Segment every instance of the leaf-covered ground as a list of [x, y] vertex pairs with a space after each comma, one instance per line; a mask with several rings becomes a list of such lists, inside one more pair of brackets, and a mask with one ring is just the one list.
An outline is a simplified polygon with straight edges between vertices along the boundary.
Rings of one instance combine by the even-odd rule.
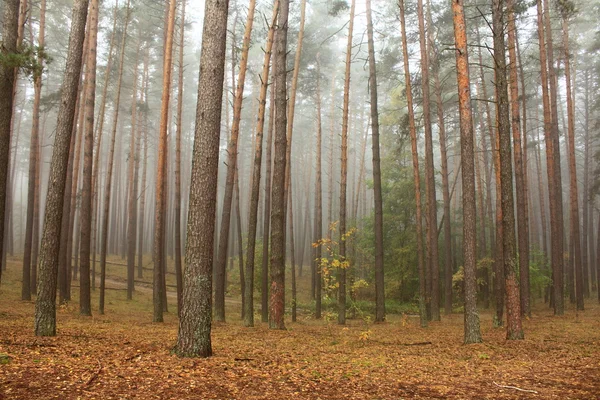
[[[298, 323], [287, 322], [288, 331], [270, 331], [264, 323], [250, 329], [241, 326], [236, 299], [229, 300], [228, 323], [214, 325], [213, 343], [214, 357], [207, 359], [181, 359], [170, 353], [177, 335], [177, 317], [170, 313], [163, 324], [151, 324], [151, 295], [140, 287], [134, 301], [126, 302], [123, 290], [109, 290], [106, 316], [79, 317], [77, 299], [58, 311], [58, 337], [36, 338], [33, 334], [34, 302], [21, 302], [17, 266], [11, 266], [0, 288], [0, 399], [349, 399], [470, 399], [598, 399], [600, 395], [600, 308], [594, 300], [587, 301], [587, 310], [577, 315], [570, 309], [564, 317], [555, 317], [541, 304], [536, 305], [533, 318], [524, 322], [526, 340], [507, 343], [503, 329], [493, 329], [490, 312], [482, 312], [481, 317], [484, 344], [462, 346], [462, 315], [455, 314], [422, 330], [414, 316], [390, 316], [386, 324], [372, 324], [364, 320], [351, 320], [347, 326], [338, 326], [335, 322], [315, 321], [303, 314]], [[93, 298], [95, 312], [97, 305], [97, 292]]]

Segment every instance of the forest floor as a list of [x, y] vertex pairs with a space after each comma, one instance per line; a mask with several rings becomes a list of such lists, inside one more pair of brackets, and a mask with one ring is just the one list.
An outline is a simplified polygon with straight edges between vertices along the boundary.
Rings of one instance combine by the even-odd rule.
[[[228, 323], [215, 323], [213, 331], [213, 357], [206, 359], [181, 359], [171, 353], [178, 330], [173, 297], [169, 297], [171, 311], [162, 324], [152, 323], [151, 291], [139, 287], [133, 301], [125, 301], [125, 291], [119, 289], [120, 278], [110, 279], [106, 315], [78, 316], [77, 288], [72, 303], [58, 309], [58, 336], [40, 338], [33, 335], [34, 302], [20, 301], [19, 259], [11, 259], [0, 288], [0, 399], [362, 399], [600, 399], [600, 307], [593, 298], [587, 301], [585, 312], [576, 313], [570, 308], [563, 317], [556, 317], [542, 304], [537, 304], [530, 320], [524, 321], [525, 341], [505, 341], [505, 329], [493, 329], [490, 311], [480, 312], [484, 343], [463, 346], [463, 315], [453, 314], [422, 329], [416, 316], [390, 314], [386, 323], [373, 325], [368, 318], [351, 320], [341, 327], [331, 318], [317, 322], [309, 314], [301, 314], [297, 323], [286, 321], [286, 331], [269, 330], [266, 324], [258, 322], [256, 328], [244, 328], [239, 318], [239, 297], [228, 298]], [[93, 311], [97, 311], [97, 290], [93, 295]]]

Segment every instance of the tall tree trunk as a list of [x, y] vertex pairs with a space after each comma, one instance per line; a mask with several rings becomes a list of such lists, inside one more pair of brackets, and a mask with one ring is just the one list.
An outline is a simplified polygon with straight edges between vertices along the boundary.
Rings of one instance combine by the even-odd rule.
[[81, 204], [80, 271], [80, 315], [91, 315], [91, 293], [90, 270], [91, 232], [92, 206], [92, 182], [94, 135], [94, 117], [96, 90], [96, 65], [99, 4], [99, 0], [91, 0], [90, 8], [89, 29], [90, 33], [86, 77], [87, 91], [85, 105], [85, 116], [84, 135], [85, 133], [83, 176]]
[[[250, 202], [250, 207], [248, 221], [248, 241], [246, 261], [245, 281], [244, 322], [245, 326], [250, 327], [254, 326], [254, 272], [258, 218], [258, 210], [261, 175], [263, 142], [265, 119], [266, 102], [269, 82], [270, 63], [272, 51], [275, 26], [278, 10], [279, 0], [275, 0], [273, 6], [273, 14], [267, 37], [262, 70], [261, 75], [261, 84], [259, 98], [259, 105], [256, 129], [254, 156], [252, 168]], [[268, 254], [268, 246], [265, 248], [265, 242], [268, 241], [268, 223], [265, 229], [267, 240], [263, 240], [263, 254]], [[270, 140], [268, 140], [267, 146], [271, 145]], [[270, 171], [270, 165], [266, 168]], [[266, 180], [270, 180], [269, 175]]]
[[183, 110], [183, 87], [184, 67], [183, 63], [184, 59], [185, 37], [185, 16], [186, 0], [182, 0], [180, 28], [179, 57], [178, 62], [178, 85], [177, 110], [175, 162], [175, 219], [174, 223], [175, 237], [175, 269], [177, 285], [177, 304], [178, 314], [180, 314], [182, 305], [183, 281], [183, 276], [181, 254], [181, 153], [182, 118]]
[[379, 115], [377, 99], [377, 89], [376, 66], [373, 33], [373, 28], [371, 8], [371, 0], [367, 0], [367, 22], [368, 36], [369, 58], [369, 81], [371, 114], [373, 168], [375, 219], [375, 271], [376, 313], [375, 322], [383, 322], [385, 319], [385, 298], [384, 275], [383, 244], [383, 211], [381, 181], [380, 150], [379, 139]]
[[[8, 164], [10, 149], [10, 141], [14, 103], [14, 89], [16, 78], [16, 74], [15, 69], [7, 65], [0, 64], [0, 91], [5, 94], [1, 96], [0, 105], [0, 189], [0, 221], [2, 221], [0, 232], [0, 254], [3, 254], [4, 243], [5, 219], [5, 206], [7, 194], [6, 190], [8, 174]], [[4, 6], [4, 11], [2, 27], [2, 48], [0, 49], [2, 56], [6, 56], [16, 53], [17, 49], [18, 24], [19, 10], [19, 0], [6, 0]], [[0, 265], [0, 281], [2, 275], [3, 265]]]
[[228, 244], [235, 178], [238, 154], [238, 142], [240, 127], [242, 106], [250, 43], [253, 24], [256, 1], [251, 0], [249, 5], [244, 35], [235, 96], [234, 101], [232, 130], [227, 148], [227, 172], [219, 238], [218, 259], [217, 257], [216, 271], [214, 317], [215, 321], [225, 321], [225, 280]]
[[[73, 7], [72, 19], [66, 65], [62, 87], [61, 99], [55, 135], [55, 142], [49, 176], [52, 183], [48, 189], [41, 250], [40, 255], [38, 296], [36, 300], [35, 317], [35, 336], [54, 336], [56, 332], [56, 291], [60, 238], [67, 165], [69, 156], [69, 146], [74, 122], [78, 88], [80, 79], [85, 30], [88, 8], [88, 0], [75, 0]], [[8, 24], [4, 24], [7, 34], [3, 36], [5, 50], [10, 43], [11, 31], [6, 28]], [[11, 15], [9, 3], [5, 7], [5, 13], [8, 21]], [[0, 221], [4, 220], [2, 211], [0, 211]], [[5, 186], [5, 182], [0, 182], [0, 188]], [[0, 181], [4, 175], [0, 172]], [[4, 204], [4, 200], [0, 199], [0, 204]], [[0, 70], [0, 77], [5, 72]], [[0, 243], [3, 243], [1, 236]]]
[[[138, 257], [137, 276], [139, 279], [143, 278], [143, 257], [145, 249], [144, 245], [145, 241], [144, 237], [145, 233], [146, 197], [146, 190], [148, 158], [148, 112], [146, 109], [143, 113], [143, 124], [144, 146], [143, 162], [141, 188], [140, 197], [140, 222], [138, 250]], [[144, 103], [148, 103], [148, 97], [149, 75], [148, 71], [150, 46], [147, 46], [144, 65], [144, 73], [145, 81], [144, 90], [142, 94], [144, 99]]]
[[[494, 136], [491, 113], [486, 86], [481, 48], [482, 47], [478, 47], [478, 55], [480, 68], [481, 86], [482, 94], [485, 101], [486, 115], [486, 123], [490, 138], [491, 150], [493, 157], [493, 161], [495, 177], [496, 200], [495, 203], [495, 236], [493, 244], [491, 243], [494, 260], [494, 269], [495, 277], [494, 281], [495, 313], [493, 324], [498, 327], [503, 325], [504, 297], [504, 264], [502, 248], [502, 209], [501, 205], [502, 201], [500, 173], [501, 169], [500, 164], [499, 152], [496, 150], [500, 147], [498, 142], [499, 138], [497, 134]], [[477, 43], [481, 42], [478, 26], [476, 26]]]
[[274, 128], [274, 158], [272, 188], [271, 223], [271, 253], [269, 319], [269, 328], [274, 329], [285, 329], [284, 319], [285, 307], [285, 198], [286, 155], [287, 141], [286, 131], [287, 121], [287, 89], [286, 85], [287, 79], [287, 41], [289, 6], [289, 0], [280, 0], [280, 5], [275, 44], [276, 49], [273, 66], [274, 72], [275, 96], [276, 118]]
[[422, 226], [421, 189], [419, 166], [418, 148], [412, 92], [412, 87], [406, 29], [404, 0], [399, 0], [402, 44], [405, 82], [409, 122], [409, 131], [411, 138], [411, 145], [415, 193], [416, 213], [416, 230], [417, 252], [419, 279], [419, 301], [420, 321], [421, 327], [426, 328], [428, 324], [427, 308], [426, 305], [427, 301], [426, 274], [425, 267]]
[[320, 320], [322, 309], [322, 270], [321, 266], [322, 250], [321, 242], [323, 233], [322, 208], [322, 112], [321, 89], [321, 77], [320, 54], [318, 53], [316, 59], [317, 64], [316, 89], [317, 134], [316, 143], [316, 168], [315, 191], [314, 216], [313, 248], [314, 248], [312, 264], [312, 276], [315, 288], [314, 292], [315, 298], [315, 318]]
[[[429, 20], [428, 39], [429, 47], [433, 53], [432, 66], [432, 70], [437, 109], [438, 124], [440, 145], [443, 198], [444, 216], [443, 214], [444, 232], [444, 311], [445, 315], [450, 315], [452, 311], [452, 277], [453, 273], [452, 262], [451, 229], [451, 224], [448, 162], [446, 138], [446, 132], [444, 116], [444, 106], [442, 98], [442, 89], [439, 74], [440, 65], [439, 54], [433, 35], [433, 22], [431, 18], [431, 7], [428, 0], [427, 4], [428, 8], [428, 22]], [[487, 169], [487, 161], [485, 165]]]
[[452, 1], [454, 31], [456, 54], [456, 63], [460, 117], [461, 147], [462, 180], [463, 192], [463, 228], [464, 244], [463, 248], [464, 264], [464, 289], [465, 293], [464, 332], [464, 344], [477, 343], [482, 342], [477, 305], [476, 257], [476, 210], [475, 187], [474, 143], [473, 121], [472, 117], [469, 68], [465, 17], [464, 10], [464, 0]]
[[515, 340], [524, 338], [521, 322], [519, 291], [519, 284], [517, 280], [518, 268], [516, 250], [512, 168], [510, 128], [510, 117], [508, 95], [508, 84], [506, 74], [506, 62], [504, 28], [504, 12], [502, 0], [493, 0], [492, 6], [494, 43], [494, 62], [496, 93], [496, 124], [498, 128], [497, 134], [499, 138], [500, 172], [502, 207], [503, 253], [507, 319], [507, 339]]
[[155, 203], [154, 250], [153, 248], [154, 261], [153, 297], [154, 309], [153, 322], [163, 322], [164, 292], [164, 281], [163, 276], [166, 269], [165, 257], [166, 199], [166, 172], [168, 145], [167, 136], [169, 113], [169, 106], [171, 94], [171, 81], [174, 25], [177, 0], [170, 0], [163, 68], [163, 74], [161, 106], [161, 112], [158, 136], [158, 154]]
[[126, 13], [121, 41], [120, 60], [116, 90], [113, 120], [107, 164], [107, 169], [105, 181], [104, 197], [101, 224], [100, 253], [100, 265], [101, 275], [100, 279], [99, 310], [99, 314], [104, 314], [105, 296], [106, 262], [109, 228], [110, 207], [112, 183], [112, 175], [114, 162], [115, 146], [119, 115], [120, 107], [121, 90], [123, 77], [125, 51], [127, 40], [127, 33], [131, 11], [130, 4], [130, 0], [128, 0], [126, 8]]
[[348, 39], [346, 51], [343, 110], [342, 123], [341, 146], [341, 167], [340, 190], [340, 209], [339, 232], [340, 236], [339, 241], [339, 254], [341, 265], [338, 274], [339, 278], [338, 307], [338, 324], [345, 324], [346, 316], [346, 269], [348, 268], [346, 256], [346, 233], [347, 183], [347, 149], [348, 145], [349, 113], [350, 81], [351, 72], [352, 44], [354, 20], [355, 8], [355, 0], [352, 0], [350, 12], [350, 19], [348, 33]]
[[99, 210], [99, 175], [102, 145], [103, 131], [107, 98], [108, 86], [113, 64], [113, 53], [116, 34], [118, 4], [118, 0], [116, 0], [113, 12], [113, 24], [109, 42], [108, 58], [104, 78], [104, 83], [98, 116], [98, 120], [96, 130], [96, 151], [94, 159], [92, 182], [92, 213], [91, 246], [92, 262], [91, 266], [92, 270], [92, 289], [95, 290], [96, 286], [96, 268], [98, 220]]
[[[544, 114], [544, 126], [546, 149], [548, 180], [551, 234], [551, 248], [554, 315], [564, 315], [563, 262], [563, 223], [562, 184], [560, 164], [560, 150], [559, 145], [556, 98], [556, 87], [552, 48], [552, 44], [548, 11], [546, 6], [546, 14], [549, 23], [544, 27], [544, 13], [542, 9], [542, 0], [537, 0], [537, 15], [541, 71], [542, 91]], [[547, 38], [548, 47], [545, 42]]]
[[529, 263], [529, 245], [528, 228], [529, 220], [525, 181], [525, 167], [521, 142], [521, 124], [517, 66], [516, 41], [517, 32], [514, 9], [514, 0], [507, 0], [508, 20], [508, 42], [510, 86], [511, 126], [512, 130], [514, 151], [514, 161], [517, 205], [518, 253], [520, 292], [520, 308], [523, 316], [531, 316], [530, 300]]
[[263, 233], [263, 247], [262, 260], [261, 283], [261, 321], [266, 323], [268, 320], [269, 286], [269, 274], [270, 254], [269, 250], [271, 207], [272, 166], [273, 135], [275, 120], [275, 82], [273, 81], [271, 85], [270, 104], [270, 113], [268, 134], [266, 146], [266, 160], [265, 197]]
[[203, 32], [194, 147], [192, 165], [186, 250], [183, 301], [176, 348], [177, 355], [191, 357], [198, 356], [207, 357], [212, 354], [211, 338], [212, 294], [212, 277], [216, 207], [218, 161], [226, 44], [228, 1], [207, 0], [205, 4], [205, 18]]
[[[34, 75], [34, 95], [32, 115], [32, 129], [30, 143], [29, 178], [28, 186], [27, 217], [23, 263], [22, 300], [31, 300], [31, 291], [36, 289], [31, 287], [31, 275], [32, 269], [36, 269], [37, 266], [31, 262], [32, 258], [33, 247], [37, 247], [37, 243], [33, 241], [33, 234], [35, 222], [35, 200], [38, 195], [39, 185], [36, 185], [39, 173], [40, 143], [39, 137], [40, 113], [40, 105], [42, 85], [42, 76], [44, 65], [44, 58], [39, 54], [37, 60], [40, 69]], [[46, 0], [42, 0], [40, 6], [40, 14], [38, 40], [38, 48], [43, 49], [45, 45], [45, 22]]]
[[135, 153], [136, 146], [137, 112], [137, 107], [139, 60], [139, 56], [141, 44], [141, 40], [138, 40], [134, 64], [134, 69], [132, 87], [131, 126], [130, 149], [128, 161], [128, 181], [129, 190], [127, 194], [127, 225], [126, 229], [127, 235], [127, 298], [129, 300], [133, 299], [135, 272], [136, 239], [137, 227], [137, 184], [136, 167], [137, 159]]
[[429, 65], [426, 41], [426, 33], [424, 19], [423, 0], [418, 0], [417, 7], [419, 23], [421, 63], [423, 104], [423, 119], [425, 135], [425, 175], [426, 179], [427, 225], [427, 251], [426, 253], [428, 269], [428, 284], [430, 300], [431, 318], [434, 321], [440, 321], [439, 298], [439, 269], [438, 252], [437, 229], [437, 207], [435, 181], [435, 173], [433, 153], [433, 145], [430, 108], [430, 96]]
[[566, 86], [568, 129], [569, 155], [570, 191], [570, 198], [571, 216], [573, 231], [571, 237], [573, 243], [576, 292], [577, 310], [584, 310], [584, 277], [583, 273], [580, 226], [578, 188], [575, 149], [575, 116], [574, 97], [572, 91], [570, 51], [569, 48], [569, 31], [568, 22], [569, 14], [568, 7], [564, 7], [562, 11], [562, 26], [565, 57], [564, 56]]

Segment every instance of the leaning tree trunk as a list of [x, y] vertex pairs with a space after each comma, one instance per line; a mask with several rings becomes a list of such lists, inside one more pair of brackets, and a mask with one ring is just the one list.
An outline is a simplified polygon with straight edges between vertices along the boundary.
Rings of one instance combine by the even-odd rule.
[[476, 210], [475, 187], [474, 142], [473, 121], [471, 107], [471, 101], [469, 67], [464, 6], [464, 0], [458, 0], [452, 2], [456, 58], [461, 140], [461, 156], [463, 195], [463, 226], [464, 286], [465, 307], [464, 314], [464, 344], [478, 343], [482, 341], [477, 306], [476, 257]]
[[[75, 0], [73, 7], [72, 19], [66, 65], [61, 94], [61, 99], [55, 135], [55, 142], [49, 176], [52, 183], [48, 189], [41, 250], [40, 254], [38, 296], [36, 300], [35, 315], [35, 336], [54, 336], [56, 332], [56, 290], [62, 214], [69, 149], [75, 114], [75, 108], [81, 72], [83, 46], [88, 8], [88, 0]], [[6, 6], [5, 13], [10, 16], [8, 10], [12, 7]], [[0, 221], [3, 221], [3, 211], [0, 211]], [[4, 49], [6, 42], [9, 35], [5, 35]], [[4, 174], [0, 173], [0, 181], [2, 181]], [[5, 187], [5, 183], [0, 182], [0, 187]], [[5, 202], [0, 198], [0, 205]]]
[[285, 307], [285, 198], [286, 155], [287, 141], [286, 133], [287, 117], [285, 110], [287, 109], [287, 39], [289, 8], [289, 0], [280, 0], [280, 7], [276, 32], [275, 46], [276, 46], [274, 62], [275, 106], [277, 110], [274, 128], [274, 158], [272, 188], [271, 223], [271, 255], [269, 317], [269, 328], [274, 329], [285, 329], [284, 319]]
[[195, 134], [190, 192], [184, 279], [183, 305], [180, 315], [176, 353], [180, 356], [192, 357], [196, 356], [207, 357], [212, 355], [211, 336], [212, 304], [212, 275], [213, 263], [219, 147], [227, 29], [228, 1], [206, 0], [202, 45]]
[[420, 322], [423, 328], [428, 326], [428, 320], [426, 306], [426, 297], [427, 293], [426, 286], [426, 276], [424, 256], [422, 225], [421, 192], [418, 149], [412, 92], [412, 88], [406, 31], [404, 0], [399, 0], [401, 29], [403, 53], [404, 71], [408, 111], [409, 123], [409, 131], [411, 138], [411, 144], [415, 193], [416, 213], [416, 229], [417, 251], [419, 278], [419, 300]]
[[237, 167], [238, 147], [238, 142], [240, 127], [243, 96], [248, 59], [248, 55], [253, 24], [256, 1], [251, 0], [249, 4], [246, 25], [245, 29], [236, 91], [234, 101], [232, 130], [227, 148], [227, 171], [225, 184], [224, 201], [223, 203], [216, 268], [215, 292], [214, 317], [216, 321], [225, 321], [225, 280], [230, 224], [236, 171]]
[[[259, 105], [256, 129], [255, 147], [251, 181], [250, 205], [248, 225], [248, 240], [246, 262], [245, 281], [244, 322], [245, 326], [250, 327], [254, 326], [254, 272], [256, 241], [258, 218], [258, 209], [261, 175], [263, 142], [266, 102], [269, 80], [270, 63], [272, 51], [275, 26], [278, 9], [279, 1], [275, 0], [273, 6], [273, 14], [269, 28], [266, 45], [261, 76], [261, 84], [259, 98]], [[264, 247], [263, 241], [263, 253], [268, 254], [268, 246]], [[269, 231], [267, 226], [264, 231]], [[270, 146], [270, 142], [266, 145]]]

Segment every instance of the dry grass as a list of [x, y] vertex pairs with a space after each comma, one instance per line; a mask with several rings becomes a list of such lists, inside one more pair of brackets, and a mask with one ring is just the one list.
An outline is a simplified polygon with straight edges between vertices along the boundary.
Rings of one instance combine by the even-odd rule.
[[[252, 329], [241, 327], [237, 298], [228, 299], [228, 323], [214, 325], [213, 343], [214, 357], [207, 359], [181, 359], [170, 353], [177, 334], [174, 297], [170, 297], [171, 312], [163, 324], [151, 324], [151, 296], [147, 289], [139, 288], [133, 301], [127, 302], [123, 290], [109, 290], [106, 316], [79, 317], [76, 296], [70, 306], [58, 309], [58, 337], [37, 339], [33, 334], [34, 302], [21, 302], [17, 260], [13, 258], [0, 290], [0, 399], [130, 399], [225, 399], [402, 399], [406, 398], [499, 399], [517, 398], [548, 399], [598, 399], [600, 392], [600, 306], [589, 301], [587, 310], [577, 316], [570, 309], [564, 317], [554, 317], [542, 304], [536, 307], [533, 318], [524, 322], [526, 340], [507, 343], [502, 329], [493, 329], [489, 311], [481, 314], [484, 344], [462, 346], [462, 315], [451, 315], [425, 329], [419, 328], [416, 317], [390, 316], [386, 324], [373, 324], [363, 320], [354, 320], [344, 327], [325, 321], [315, 321], [303, 314], [298, 323], [287, 322], [288, 331], [270, 331], [263, 323]], [[525, 392], [497, 385], [513, 386], [538, 393]], [[98, 304], [96, 292], [93, 297], [94, 312]]]

